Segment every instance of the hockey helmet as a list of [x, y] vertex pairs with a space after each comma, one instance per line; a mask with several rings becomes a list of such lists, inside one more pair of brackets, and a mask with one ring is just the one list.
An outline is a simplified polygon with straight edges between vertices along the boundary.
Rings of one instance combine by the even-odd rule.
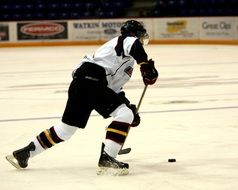
[[147, 32], [142, 23], [139, 22], [135, 20], [130, 20], [126, 21], [126, 22], [122, 24], [121, 29], [121, 33], [122, 35], [127, 34], [136, 36], [141, 42], [144, 45], [148, 44], [149, 38], [149, 36]]

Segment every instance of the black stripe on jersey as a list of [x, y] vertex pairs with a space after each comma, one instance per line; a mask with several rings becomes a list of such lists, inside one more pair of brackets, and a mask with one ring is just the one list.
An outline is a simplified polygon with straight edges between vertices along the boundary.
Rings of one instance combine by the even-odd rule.
[[148, 56], [144, 49], [143, 45], [142, 44], [139, 40], [138, 38], [137, 41], [136, 39], [132, 46], [129, 54], [137, 61], [137, 65], [138, 64], [142, 62], [147, 62], [148, 60]]
[[122, 35], [118, 37], [117, 45], [115, 46], [115, 50], [117, 54], [117, 56], [122, 56], [124, 59], [125, 55], [123, 45], [124, 40], [127, 36], [128, 38], [128, 35]]

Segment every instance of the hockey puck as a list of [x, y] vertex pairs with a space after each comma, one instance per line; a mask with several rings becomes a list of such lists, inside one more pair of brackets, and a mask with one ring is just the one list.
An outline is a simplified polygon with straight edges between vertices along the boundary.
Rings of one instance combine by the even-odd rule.
[[176, 162], [176, 159], [175, 158], [172, 158], [168, 159], [168, 162]]

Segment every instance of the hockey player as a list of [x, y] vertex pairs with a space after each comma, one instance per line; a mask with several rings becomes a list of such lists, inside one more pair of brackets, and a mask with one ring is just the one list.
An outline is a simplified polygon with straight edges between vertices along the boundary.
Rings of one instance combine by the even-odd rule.
[[125, 83], [130, 79], [135, 61], [140, 67], [141, 74], [145, 85], [152, 85], [157, 81], [158, 73], [154, 66], [154, 62], [152, 59], [148, 60], [147, 54], [142, 46], [148, 43], [149, 37], [143, 25], [139, 22], [135, 20], [128, 20], [121, 26], [121, 35], [112, 39], [100, 47], [93, 56], [85, 56], [81, 62], [76, 68], [73, 73], [73, 79], [68, 90], [68, 100], [60, 123], [49, 128], [37, 135], [29, 145], [21, 149], [14, 151], [12, 155], [6, 156], [6, 159], [14, 166], [19, 169], [28, 167], [28, 159], [39, 154], [58, 143], [68, 140], [75, 133], [78, 128], [85, 128], [92, 110], [96, 110], [101, 115], [105, 118], [112, 117], [113, 119], [106, 131], [106, 137], [105, 141], [102, 145], [101, 153], [98, 164], [99, 168], [126, 169], [130, 168], [128, 164], [116, 160], [116, 156], [124, 143], [130, 127], [138, 126], [140, 122], [140, 117], [136, 110], [135, 105], [130, 104], [130, 101], [125, 97], [125, 93], [122, 89]]

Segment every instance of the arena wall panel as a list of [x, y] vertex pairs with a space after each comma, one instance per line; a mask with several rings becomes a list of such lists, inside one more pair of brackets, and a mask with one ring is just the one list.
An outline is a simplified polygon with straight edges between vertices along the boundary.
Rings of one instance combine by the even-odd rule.
[[[40, 46], [63, 45], [92, 45], [101, 44], [110, 39], [120, 34], [120, 28], [123, 22], [129, 19], [126, 18], [124, 19], [90, 19], [78, 20], [38, 21], [5, 22], [0, 22], [0, 47], [23, 46]], [[134, 18], [139, 21], [143, 22], [150, 36], [150, 44], [169, 44], [173, 43], [180, 44], [238, 44], [238, 17], [175, 17], [171, 18]]]

